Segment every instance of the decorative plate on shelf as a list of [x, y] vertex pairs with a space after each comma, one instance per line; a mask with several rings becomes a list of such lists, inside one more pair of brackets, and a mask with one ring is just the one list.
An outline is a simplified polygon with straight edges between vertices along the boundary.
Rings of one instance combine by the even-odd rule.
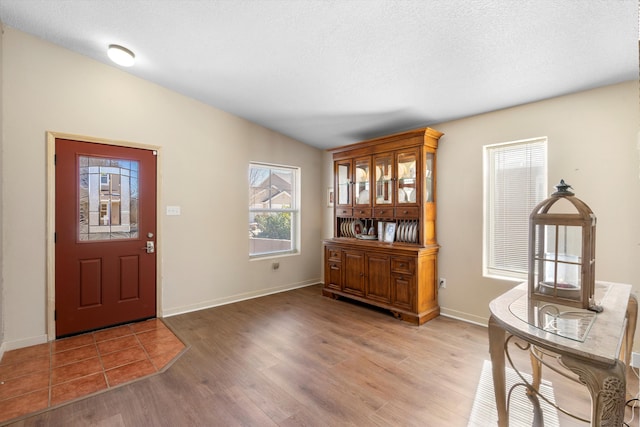
[[351, 237], [355, 237], [361, 234], [362, 231], [364, 226], [362, 222], [360, 220], [356, 219], [351, 222]]
[[406, 195], [405, 191], [401, 188], [398, 188], [398, 202], [401, 203], [405, 203], [406, 201]]
[[376, 240], [379, 238], [375, 235], [369, 235], [361, 234], [355, 237], [359, 238], [357, 239], [368, 240]]

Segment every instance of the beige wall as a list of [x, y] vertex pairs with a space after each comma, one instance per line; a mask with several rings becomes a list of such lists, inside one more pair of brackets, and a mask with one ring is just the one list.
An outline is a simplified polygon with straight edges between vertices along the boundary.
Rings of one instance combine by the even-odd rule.
[[[321, 151], [123, 72], [7, 27], [3, 40], [4, 108], [4, 156], [2, 160], [2, 177], [4, 181], [3, 228], [5, 341], [7, 349], [40, 342], [46, 338], [46, 256], [45, 251], [46, 165], [45, 132], [52, 131], [159, 146], [161, 153], [160, 209], [158, 235], [160, 240], [162, 299], [161, 314], [169, 315], [315, 283], [320, 279], [322, 206], [322, 186], [323, 164]], [[271, 271], [271, 260], [248, 260], [248, 202], [247, 173], [250, 160], [297, 166], [302, 168], [301, 234], [302, 252], [298, 255], [279, 258], [280, 270]], [[165, 205], [181, 206], [182, 216], [165, 216]]]

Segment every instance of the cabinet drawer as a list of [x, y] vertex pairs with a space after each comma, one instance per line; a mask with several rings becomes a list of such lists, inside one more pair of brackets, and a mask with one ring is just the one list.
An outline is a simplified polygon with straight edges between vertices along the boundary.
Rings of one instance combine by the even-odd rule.
[[337, 207], [336, 210], [336, 216], [341, 217], [349, 217], [353, 216], [353, 209], [351, 208], [347, 208]]
[[413, 275], [415, 271], [415, 264], [414, 260], [410, 258], [400, 257], [392, 257], [391, 262], [391, 271], [396, 273], [400, 273]]
[[325, 269], [325, 287], [334, 289], [341, 290], [342, 278], [342, 272], [341, 263], [339, 262], [327, 261]]
[[327, 257], [329, 261], [337, 261], [337, 262], [341, 261], [341, 257], [342, 251], [338, 248], [327, 248]]
[[341, 269], [341, 263], [339, 262], [331, 261], [327, 264], [329, 269], [335, 271], [340, 271]]
[[373, 213], [373, 218], [382, 218], [384, 219], [389, 218], [393, 218], [394, 216], [394, 209], [391, 207], [384, 207], [382, 208], [374, 208]]
[[395, 214], [396, 218], [419, 218], [419, 216], [420, 208], [416, 207], [396, 207], [395, 212], [396, 210]]
[[359, 218], [370, 218], [371, 216], [371, 212], [372, 212], [371, 208], [357, 208], [357, 207], [353, 209], [353, 216]]

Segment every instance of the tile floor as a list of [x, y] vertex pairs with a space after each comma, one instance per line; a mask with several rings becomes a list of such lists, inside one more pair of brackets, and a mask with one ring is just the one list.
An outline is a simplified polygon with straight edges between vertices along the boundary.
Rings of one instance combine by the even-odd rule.
[[138, 379], [160, 371], [185, 349], [185, 345], [157, 318], [146, 321], [93, 332], [34, 346], [6, 352], [0, 362], [0, 423], [21, 416], [76, 399]]

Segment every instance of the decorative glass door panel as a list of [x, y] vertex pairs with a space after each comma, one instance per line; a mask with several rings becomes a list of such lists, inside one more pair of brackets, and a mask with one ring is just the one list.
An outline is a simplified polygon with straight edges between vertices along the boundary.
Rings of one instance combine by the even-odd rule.
[[79, 156], [79, 221], [78, 240], [98, 240], [129, 239], [138, 237], [138, 175], [139, 165], [137, 161], [83, 156]]
[[396, 200], [398, 205], [405, 204], [415, 204], [417, 199], [417, 163], [418, 155], [417, 151], [406, 152], [398, 153], [397, 158], [397, 196]]
[[370, 193], [370, 169], [371, 163], [370, 158], [355, 159], [355, 172], [354, 189], [355, 205], [369, 205], [371, 200]]
[[425, 184], [426, 194], [423, 201], [431, 203], [434, 201], [434, 184], [433, 180], [434, 172], [434, 153], [427, 153], [426, 157], [425, 180]]
[[350, 193], [351, 181], [351, 163], [352, 162], [348, 161], [337, 163], [336, 170], [336, 201], [337, 205], [351, 205], [351, 197]]
[[376, 193], [374, 201], [376, 205], [388, 205], [393, 203], [393, 157], [392, 153], [387, 155], [374, 157], [375, 179], [375, 189]]

